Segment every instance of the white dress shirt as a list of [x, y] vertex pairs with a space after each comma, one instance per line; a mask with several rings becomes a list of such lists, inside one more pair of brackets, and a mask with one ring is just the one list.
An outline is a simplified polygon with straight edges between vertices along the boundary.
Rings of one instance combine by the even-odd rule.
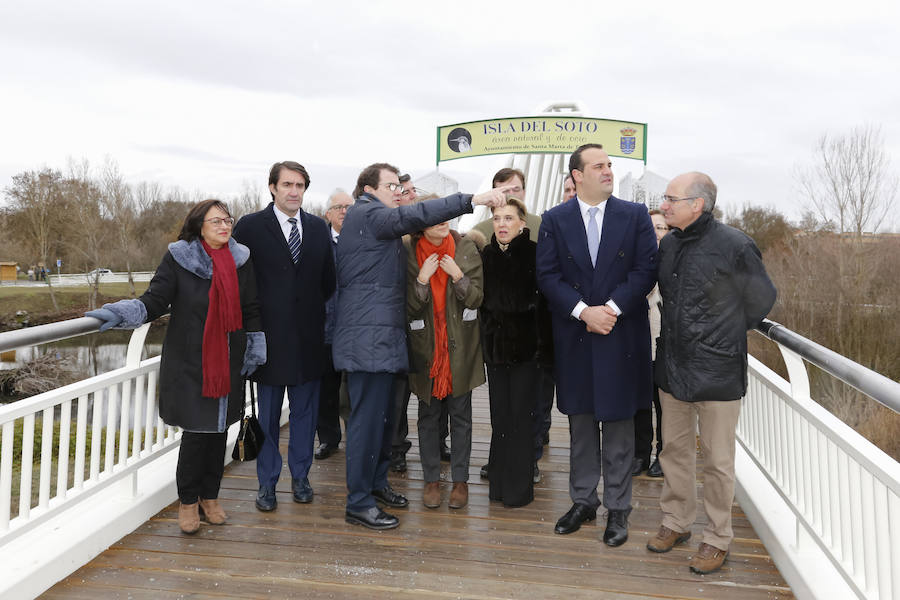
[[336, 244], [338, 242], [339, 232], [337, 232], [332, 226], [330, 229], [333, 242], [334, 243]]
[[299, 217], [299, 212], [292, 217], [279, 210], [277, 206], [273, 206], [274, 213], [279, 223], [286, 241], [290, 240], [289, 238], [292, 225], [288, 221], [289, 218], [295, 218], [301, 242], [303, 237], [302, 223]]
[[[597, 226], [597, 231], [602, 241], [602, 234], [603, 222], [605, 213], [606, 201], [604, 201], [595, 206], [599, 209], [594, 216]], [[578, 203], [586, 233], [587, 235], [590, 216], [588, 210], [593, 207], [586, 203], [576, 196], [576, 200]], [[588, 305], [583, 301], [579, 301], [575, 306], [571, 313], [574, 318], [579, 319], [581, 313]], [[618, 317], [622, 312], [618, 307], [611, 298], [605, 303], [613, 309]]]

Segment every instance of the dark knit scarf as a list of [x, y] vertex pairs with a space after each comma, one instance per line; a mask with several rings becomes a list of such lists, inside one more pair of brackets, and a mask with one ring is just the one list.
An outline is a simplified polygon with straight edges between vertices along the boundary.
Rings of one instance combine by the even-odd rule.
[[[450, 396], [452, 391], [452, 377], [449, 358], [447, 325], [446, 320], [446, 307], [447, 287], [449, 276], [444, 270], [439, 267], [430, 280], [434, 319], [434, 339], [435, 345], [433, 362], [429, 375], [433, 380], [433, 397], [440, 399]], [[437, 253], [439, 259], [444, 255], [455, 257], [455, 242], [452, 235], [447, 235], [439, 246], [435, 246], [424, 237], [420, 238], [416, 245], [416, 257], [419, 268], [431, 254]]]
[[236, 267], [232, 254], [227, 244], [218, 249], [213, 249], [202, 239], [202, 246], [212, 260], [213, 265], [209, 296], [209, 307], [204, 330], [202, 350], [202, 397], [217, 398], [230, 394], [230, 367], [228, 343], [228, 333], [242, 328], [242, 315]]

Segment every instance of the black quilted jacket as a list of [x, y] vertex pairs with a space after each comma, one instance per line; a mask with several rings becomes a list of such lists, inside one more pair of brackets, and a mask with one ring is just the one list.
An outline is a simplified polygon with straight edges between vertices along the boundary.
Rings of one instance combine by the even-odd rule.
[[709, 213], [704, 213], [683, 231], [675, 230], [661, 240], [659, 256], [659, 288], [663, 299], [661, 336], [658, 343], [655, 380], [658, 386], [682, 401], [737, 400], [745, 394], [747, 382], [747, 331], [757, 325], [768, 313], [774, 304], [776, 291], [763, 266], [760, 252], [752, 239], [742, 232], [718, 222]]

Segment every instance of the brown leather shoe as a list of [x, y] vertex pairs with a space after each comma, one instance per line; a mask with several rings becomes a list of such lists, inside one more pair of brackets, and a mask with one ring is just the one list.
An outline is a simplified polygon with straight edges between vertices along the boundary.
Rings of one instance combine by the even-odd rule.
[[647, 544], [647, 549], [653, 552], [660, 553], [664, 553], [669, 551], [676, 545], [686, 542], [691, 536], [691, 532], [677, 532], [661, 525], [659, 530], [655, 537], [650, 540]]
[[200, 516], [209, 523], [213, 525], [221, 525], [226, 522], [227, 516], [224, 510], [219, 503], [217, 499], [201, 499], [199, 501]]
[[700, 544], [698, 551], [693, 557], [690, 563], [690, 570], [695, 573], [702, 574], [707, 574], [716, 571], [722, 567], [728, 553], [728, 551], [719, 549], [704, 542]]
[[441, 503], [440, 483], [436, 481], [434, 482], [426, 482], [423, 494], [423, 504], [428, 508], [438, 508]]
[[467, 482], [454, 482], [450, 495], [448, 504], [450, 508], [458, 509], [464, 507], [468, 501], [468, 486]]
[[180, 528], [183, 533], [190, 534], [196, 533], [200, 527], [200, 522], [197, 502], [190, 504], [185, 504], [181, 503], [179, 507], [179, 514], [178, 518]]

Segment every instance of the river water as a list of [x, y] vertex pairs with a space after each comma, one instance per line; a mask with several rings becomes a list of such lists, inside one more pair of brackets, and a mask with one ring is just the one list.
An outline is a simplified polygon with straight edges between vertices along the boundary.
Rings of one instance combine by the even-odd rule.
[[[51, 355], [65, 360], [73, 370], [75, 380], [83, 379], [119, 368], [124, 366], [131, 331], [109, 331], [107, 332], [90, 334], [56, 342], [23, 348], [0, 354], [0, 370], [16, 368], [39, 356]], [[144, 344], [143, 359], [158, 355], [161, 351], [165, 327], [151, 329]], [[7, 403], [16, 399], [0, 394], [0, 403]]]

